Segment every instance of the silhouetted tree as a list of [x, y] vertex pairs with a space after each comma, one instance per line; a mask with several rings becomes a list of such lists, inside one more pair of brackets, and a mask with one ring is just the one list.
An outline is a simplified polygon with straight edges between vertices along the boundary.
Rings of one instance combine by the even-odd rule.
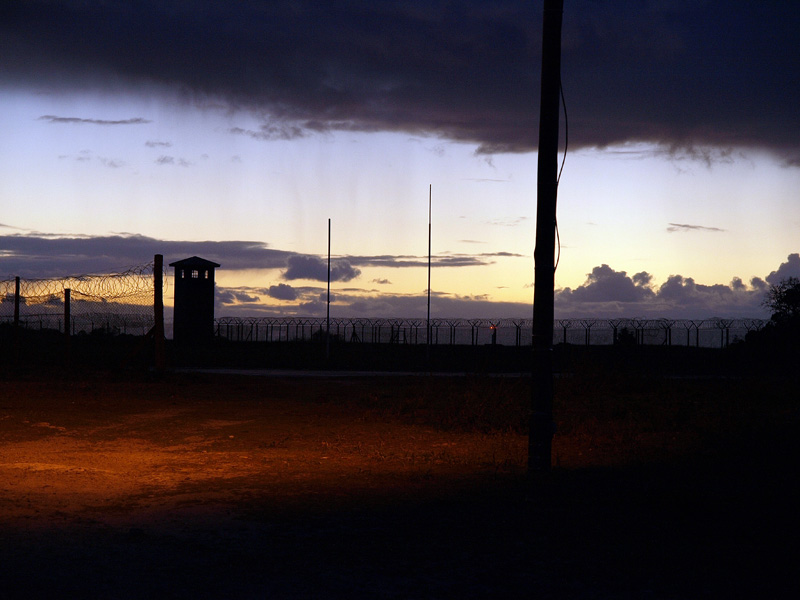
[[800, 318], [800, 279], [791, 276], [790, 278], [782, 280], [777, 284], [771, 286], [764, 301], [764, 306], [770, 309], [772, 314], [771, 319], [776, 324], [788, 325], [787, 324], [795, 325]]
[[763, 368], [777, 368], [782, 369], [791, 364], [793, 369], [800, 352], [800, 279], [791, 276], [770, 287], [762, 304], [771, 311], [771, 320], [762, 330], [749, 332], [745, 339], [749, 347], [757, 351], [748, 358], [752, 363]]

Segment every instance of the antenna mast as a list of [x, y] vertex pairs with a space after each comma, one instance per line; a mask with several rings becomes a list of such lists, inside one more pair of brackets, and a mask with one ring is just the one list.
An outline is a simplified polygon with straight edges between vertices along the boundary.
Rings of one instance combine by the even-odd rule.
[[426, 326], [427, 332], [426, 336], [427, 352], [426, 354], [428, 362], [430, 361], [431, 330], [430, 321], [431, 291], [431, 217], [432, 195], [432, 184], [429, 184], [429, 212], [428, 235], [428, 269], [427, 302], [427, 317]]
[[326, 362], [330, 357], [330, 294], [331, 272], [331, 220], [329, 217], [328, 222], [328, 245], [327, 268], [327, 301], [326, 324]]

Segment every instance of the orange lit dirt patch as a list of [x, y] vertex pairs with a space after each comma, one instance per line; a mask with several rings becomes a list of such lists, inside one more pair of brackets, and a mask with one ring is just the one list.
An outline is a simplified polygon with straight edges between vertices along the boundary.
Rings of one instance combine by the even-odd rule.
[[365, 384], [343, 381], [291, 382], [245, 378], [205, 380], [197, 385], [188, 377], [161, 384], [155, 382], [35, 383], [7, 386], [2, 403], [0, 438], [0, 509], [5, 523], [46, 524], [48, 519], [116, 519], [123, 511], [126, 517], [201, 504], [235, 505], [243, 498], [264, 497], [272, 502], [313, 499], [320, 504], [340, 502], [380, 488], [382, 494], [410, 495], [449, 481], [485, 476], [496, 477], [522, 473], [525, 464], [526, 438], [519, 434], [446, 431], [371, 415], [369, 410], [354, 410], [352, 402], [320, 400], [320, 394], [358, 393]]

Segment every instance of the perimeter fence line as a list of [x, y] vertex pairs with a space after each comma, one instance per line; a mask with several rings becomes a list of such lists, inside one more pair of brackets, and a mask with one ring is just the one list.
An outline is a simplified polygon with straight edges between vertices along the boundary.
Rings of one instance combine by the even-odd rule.
[[[67, 335], [101, 332], [113, 335], [124, 334], [142, 336], [153, 332], [159, 319], [156, 296], [161, 298], [169, 280], [160, 255], [155, 255], [155, 261], [116, 273], [72, 276], [46, 279], [24, 279], [17, 276], [0, 281], [0, 324], [13, 324], [16, 329], [55, 330]], [[554, 344], [591, 345], [624, 344], [711, 347], [725, 347], [745, 337], [748, 332], [760, 330], [769, 321], [762, 319], [712, 319], [622, 318], [612, 319], [571, 318], [554, 320]], [[532, 346], [532, 319], [490, 319], [432, 318], [429, 326], [424, 318], [330, 318], [330, 334], [334, 340], [349, 343], [460, 345], [485, 345]], [[215, 336], [234, 342], [275, 342], [324, 340], [328, 329], [326, 317], [223, 317], [215, 319]]]
[[[0, 280], [0, 324], [12, 324], [17, 328], [33, 330], [56, 330], [69, 336], [81, 333], [104, 332], [113, 335], [125, 334], [136, 335], [145, 335], [153, 329], [156, 321], [154, 309], [156, 286], [156, 262], [158, 257], [152, 262], [127, 269], [118, 273], [77, 275], [56, 278], [26, 279], [18, 276]], [[167, 277], [161, 265], [162, 286], [166, 286]]]
[[[618, 344], [711, 347], [725, 348], [735, 341], [744, 339], [747, 333], [762, 329], [768, 321], [763, 319], [727, 319], [717, 318], [688, 320], [666, 319], [559, 319], [554, 322], [554, 344], [591, 345], [611, 345]], [[495, 344], [515, 346], [532, 346], [532, 319], [453, 319], [433, 318], [430, 323], [430, 344], [435, 345], [480, 345]], [[215, 319], [215, 333], [217, 337], [236, 342], [289, 342], [324, 340], [328, 329], [327, 318], [309, 317], [262, 317], [258, 318], [222, 317]], [[379, 319], [357, 318], [330, 318], [330, 335], [335, 340], [348, 343], [412, 344], [428, 344], [427, 320], [410, 318]]]

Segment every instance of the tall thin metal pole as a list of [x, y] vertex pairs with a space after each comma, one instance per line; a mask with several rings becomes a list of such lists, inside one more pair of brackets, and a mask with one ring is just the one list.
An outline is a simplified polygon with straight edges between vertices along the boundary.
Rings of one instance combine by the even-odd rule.
[[431, 333], [430, 317], [431, 297], [431, 237], [432, 221], [431, 217], [432, 211], [432, 184], [429, 184], [429, 212], [428, 235], [428, 251], [427, 296], [427, 315], [426, 324], [427, 330], [426, 341], [427, 345], [426, 350], [426, 357], [429, 363], [430, 357]]
[[528, 471], [529, 475], [550, 470], [554, 429], [552, 409], [553, 405], [553, 346], [556, 206], [557, 202], [560, 94], [561, 30], [562, 22], [563, 0], [544, 0], [543, 25], [540, 116], [538, 154], [536, 245], [534, 254], [535, 268], [533, 319], [533, 338], [534, 358], [532, 374], [533, 381], [530, 418]]
[[330, 294], [331, 272], [331, 220], [329, 217], [328, 222], [328, 249], [327, 272], [327, 301], [326, 324], [326, 360], [329, 360], [330, 356]]

